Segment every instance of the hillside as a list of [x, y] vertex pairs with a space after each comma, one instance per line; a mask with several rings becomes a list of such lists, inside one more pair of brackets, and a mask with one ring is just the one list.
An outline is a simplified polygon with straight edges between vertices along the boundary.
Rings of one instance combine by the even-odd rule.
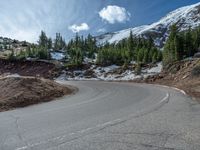
[[26, 77], [1, 77], [0, 80], [0, 112], [3, 111], [12, 109], [20, 107], [23, 107], [43, 102], [47, 102], [59, 97], [70, 94], [73, 92], [72, 88], [60, 85], [54, 82], [49, 80], [41, 79]]
[[8, 56], [8, 55], [12, 53], [12, 50], [15, 54], [19, 54], [22, 51], [26, 51], [27, 47], [31, 45], [32, 45], [32, 44], [25, 41], [20, 41], [13, 39], [11, 39], [7, 37], [0, 37], [0, 55], [1, 59], [2, 57], [4, 58]]
[[157, 22], [153, 23], [149, 25], [145, 25], [116, 32], [112, 33], [108, 33], [103, 35], [97, 36], [96, 38], [99, 44], [102, 44], [106, 42], [113, 43], [117, 43], [123, 39], [128, 38], [130, 34], [130, 31], [132, 31], [134, 36], [139, 37], [147, 38], [151, 36], [154, 40], [155, 44], [160, 47], [162, 47], [168, 36], [170, 31], [169, 30], [171, 26], [171, 25], [176, 24], [178, 27], [180, 32], [188, 29], [189, 27], [194, 28], [198, 27], [200, 24], [200, 3], [198, 3], [193, 5], [183, 7], [175, 10], [171, 12]]
[[178, 61], [174, 63], [170, 64], [163, 68], [163, 71], [159, 74], [155, 76], [150, 76], [144, 80], [144, 82], [151, 83], [159, 84], [163, 85], [172, 86], [183, 90], [188, 94], [194, 97], [200, 98], [200, 59], [198, 58], [194, 59], [187, 60], [179, 61]]
[[13, 61], [4, 59], [0, 59], [0, 76], [4, 76], [8, 74], [17, 74], [23, 76], [28, 76], [41, 77], [49, 79], [52, 79], [58, 76], [60, 71], [59, 66], [58, 66], [55, 64], [45, 61], [37, 61], [21, 60], [17, 60]]

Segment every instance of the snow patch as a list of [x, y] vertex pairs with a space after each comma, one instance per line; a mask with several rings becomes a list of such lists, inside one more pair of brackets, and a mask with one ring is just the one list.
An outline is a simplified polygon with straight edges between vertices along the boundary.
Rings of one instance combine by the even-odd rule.
[[7, 77], [15, 77], [17, 78], [22, 77], [18, 74], [11, 74], [6, 76]]
[[127, 81], [136, 79], [141, 78], [145, 78], [151, 75], [154, 75], [160, 73], [162, 69], [162, 63], [158, 63], [156, 67], [153, 67], [149, 69], [143, 69], [141, 75], [136, 75], [134, 70], [126, 69], [128, 70], [123, 70], [120, 66], [114, 65], [109, 66], [105, 67], [99, 67], [95, 65], [92, 65], [89, 70], [93, 73], [91, 76], [87, 76], [86, 73], [88, 70], [76, 70], [72, 72], [63, 72], [63, 74], [57, 79], [64, 80], [94, 80], [113, 81]]
[[161, 72], [163, 67], [162, 64], [163, 63], [158, 63], [156, 67], [150, 68], [152, 69], [147, 70], [147, 73], [160, 73]]
[[65, 58], [65, 54], [60, 52], [50, 52], [51, 58], [55, 60], [63, 60]]

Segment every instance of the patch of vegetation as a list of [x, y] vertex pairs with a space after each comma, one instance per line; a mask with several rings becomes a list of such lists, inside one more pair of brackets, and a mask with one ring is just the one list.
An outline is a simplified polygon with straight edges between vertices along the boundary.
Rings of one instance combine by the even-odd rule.
[[129, 64], [133, 61], [140, 63], [154, 63], [162, 60], [162, 52], [158, 49], [156, 47], [152, 38], [146, 39], [139, 38], [133, 37], [132, 32], [130, 32], [130, 35], [128, 39], [125, 39], [116, 44], [111, 44], [107, 43], [106, 45], [102, 46], [98, 52], [97, 59], [97, 63], [100, 64], [106, 65], [113, 64], [124, 65]]
[[164, 65], [168, 65], [167, 64], [182, 60], [188, 57], [193, 57], [200, 47], [200, 27], [192, 31], [190, 27], [187, 31], [181, 32], [179, 32], [177, 26], [175, 25], [174, 24], [171, 28], [171, 32], [169, 37], [164, 47], [163, 56], [163, 61]]
[[96, 52], [97, 54], [98, 49], [95, 38], [93, 38], [90, 34], [85, 38], [84, 39], [82, 35], [81, 38], [77, 33], [75, 38], [70, 40], [67, 46], [68, 54], [70, 57], [69, 63], [72, 64], [74, 64], [78, 66], [83, 64], [84, 57], [91, 58], [89, 59], [94, 59], [95, 57]]
[[153, 38], [145, 39], [133, 37], [133, 35], [131, 31], [129, 39], [125, 39], [116, 44], [111, 44], [107, 43], [101, 46], [97, 45], [96, 40], [95, 38], [90, 35], [89, 34], [87, 38], [80, 37], [77, 33], [75, 38], [70, 41], [67, 46], [69, 57], [70, 55], [70, 63], [81, 65], [83, 62], [83, 58], [88, 57], [86, 58], [94, 59], [96, 54], [97, 55], [97, 59], [96, 63], [99, 65], [106, 66], [114, 64], [119, 65], [125, 65], [125, 66], [129, 64], [133, 61], [140, 63], [154, 63], [162, 60], [162, 53], [154, 44]]

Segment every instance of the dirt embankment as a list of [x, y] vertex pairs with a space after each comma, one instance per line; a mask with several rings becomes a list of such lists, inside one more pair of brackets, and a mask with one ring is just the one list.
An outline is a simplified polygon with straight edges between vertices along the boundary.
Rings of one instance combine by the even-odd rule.
[[43, 79], [32, 78], [28, 77], [29, 78], [21, 77], [7, 77], [3, 78], [0, 78], [0, 111], [4, 111], [20, 107], [24, 107], [30, 105], [39, 103], [43, 102], [47, 102], [59, 97], [61, 97], [65, 95], [72, 94], [74, 90], [70, 87], [63, 86], [52, 81], [51, 80]]
[[7, 74], [18, 74], [22, 76], [28, 76], [41, 77], [49, 79], [53, 79], [55, 77], [59, 76], [60, 70], [61, 69], [57, 68], [55, 64], [41, 61], [34, 61], [20, 60], [12, 61], [4, 59], [0, 59], [0, 75]]
[[176, 87], [185, 91], [187, 94], [197, 98], [197, 100], [200, 100], [200, 59], [194, 59], [190, 60], [186, 60], [174, 63], [165, 67], [162, 72], [158, 75], [150, 77], [144, 80], [143, 82], [159, 84], [171, 86]]

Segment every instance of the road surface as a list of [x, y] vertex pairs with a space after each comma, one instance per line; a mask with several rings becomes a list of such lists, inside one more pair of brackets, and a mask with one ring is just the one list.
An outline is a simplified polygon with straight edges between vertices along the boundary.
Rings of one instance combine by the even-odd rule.
[[28, 107], [0, 113], [0, 150], [88, 150], [200, 150], [200, 105], [183, 94], [172, 89], [163, 87], [143, 84], [106, 82], [92, 81], [71, 81], [62, 83], [74, 85], [80, 89], [75, 95], [67, 96], [58, 100]]

